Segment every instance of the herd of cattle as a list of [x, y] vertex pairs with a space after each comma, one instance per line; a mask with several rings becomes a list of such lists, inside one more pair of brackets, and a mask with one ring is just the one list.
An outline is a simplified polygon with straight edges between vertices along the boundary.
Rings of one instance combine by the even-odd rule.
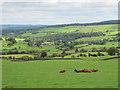
[[[92, 70], [87, 69], [79, 70], [75, 69], [74, 72], [78, 73], [83, 72], [90, 72], [88, 73], [94, 72], [98, 72], [100, 70], [96, 69], [92, 69]], [[66, 71], [67, 70], [63, 70], [59, 71], [59, 73], [65, 73]]]

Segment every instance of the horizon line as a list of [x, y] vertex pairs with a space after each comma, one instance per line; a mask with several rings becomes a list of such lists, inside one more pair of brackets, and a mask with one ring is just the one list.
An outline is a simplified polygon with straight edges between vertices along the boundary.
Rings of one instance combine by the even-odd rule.
[[105, 20], [99, 21], [87, 22], [81, 22], [71, 23], [73, 22], [69, 23], [65, 23], [55, 24], [33, 24], [32, 23], [30, 24], [25, 23], [27, 24], [20, 23], [22, 24], [16, 23], [18, 24], [13, 23], [3, 24], [5, 23], [0, 23], [0, 25], [57, 25], [70, 24], [85, 24], [94, 23], [98, 23], [108, 21], [117, 21], [118, 20], [119, 22], [119, 19], [111, 19], [109, 20]]

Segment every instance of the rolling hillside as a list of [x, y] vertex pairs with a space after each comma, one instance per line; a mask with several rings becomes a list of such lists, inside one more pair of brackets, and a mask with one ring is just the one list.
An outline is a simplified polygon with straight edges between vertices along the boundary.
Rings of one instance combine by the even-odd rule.
[[47, 26], [38, 28], [26, 29], [19, 30], [19, 32], [16, 30], [3, 30], [2, 34], [4, 35], [2, 36], [11, 36], [11, 35], [16, 37], [25, 38], [32, 37], [37, 38], [35, 37], [39, 38], [44, 36], [46, 37], [48, 35], [54, 35], [60, 33], [83, 33], [98, 32], [102, 32], [107, 34], [106, 31], [108, 31], [112, 33], [117, 34], [118, 28], [117, 21], [113, 21], [115, 20], [111, 21], [106, 21], [98, 23], [81, 24], [71, 24], [59, 25]]
[[[2, 87], [5, 88], [118, 88], [118, 60], [120, 53], [120, 48], [118, 44], [120, 40], [118, 29], [119, 25], [116, 20], [114, 21], [108, 21], [97, 23], [77, 24], [73, 24], [55, 25], [37, 28], [17, 30], [3, 30], [3, 35], [1, 39], [0, 37], [0, 44], [2, 45], [0, 48], [1, 49], [0, 54], [1, 54], [0, 59], [2, 58], [2, 67], [3, 71], [2, 76], [3, 76]], [[74, 71], [75, 69], [79, 70], [86, 69], [98, 69], [98, 72], [83, 72], [77, 73]], [[60, 70], [66, 70], [66, 72], [64, 73], [59, 73]]]
[[[35, 52], [38, 56], [39, 54], [39, 53], [43, 51], [47, 52], [48, 57], [63, 57], [63, 56], [68, 58], [69, 57], [77, 57], [80, 53], [85, 54], [86, 52], [87, 57], [90, 51], [92, 53], [97, 52], [101, 52], [105, 54], [107, 58], [108, 57], [112, 57], [108, 55], [105, 50], [109, 49], [111, 47], [118, 47], [118, 43], [120, 40], [118, 32], [118, 28], [119, 24], [117, 20], [110, 20], [112, 21], [107, 21], [95, 23], [77, 24], [72, 24], [56, 25], [48, 26], [37, 28], [19, 30], [3, 30], [3, 35], [2, 39], [3, 39], [0, 43], [2, 43], [3, 44], [1, 48], [3, 49], [4, 56], [7, 54], [5, 53], [12, 54], [31, 54], [32, 51], [33, 55]], [[9, 41], [6, 39], [11, 37], [14, 37], [16, 41], [15, 43], [11, 45], [10, 41]], [[77, 51], [74, 51], [78, 49], [78, 53]], [[17, 51], [17, 53], [13, 53]], [[63, 52], [65, 55], [64, 55], [62, 54]], [[10, 49], [11, 51], [11, 52], [9, 51]], [[64, 52], [66, 52], [66, 54], [64, 53]], [[80, 57], [82, 58], [81, 55]], [[47, 44], [48, 42], [48, 46]], [[7, 57], [9, 57], [8, 55]], [[84, 51], [81, 51], [82, 50]]]

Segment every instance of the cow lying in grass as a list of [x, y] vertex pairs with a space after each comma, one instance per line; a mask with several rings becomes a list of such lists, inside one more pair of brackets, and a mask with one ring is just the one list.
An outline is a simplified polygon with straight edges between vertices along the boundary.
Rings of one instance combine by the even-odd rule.
[[98, 69], [92, 69], [92, 72], [98, 72]]
[[98, 69], [89, 70], [87, 69], [79, 70], [75, 69], [74, 71], [77, 73], [82, 72], [91, 72], [89, 73], [94, 72], [98, 72]]
[[67, 71], [64, 70], [60, 70], [62, 71], [59, 71], [59, 73], [63, 73]]

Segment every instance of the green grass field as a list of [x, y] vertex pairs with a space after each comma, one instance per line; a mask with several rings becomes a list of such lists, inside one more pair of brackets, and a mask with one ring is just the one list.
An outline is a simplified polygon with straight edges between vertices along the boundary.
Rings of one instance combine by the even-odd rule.
[[[118, 60], [116, 59], [109, 60], [103, 61], [101, 60], [106, 58], [117, 57], [115, 56], [111, 56], [106, 52], [101, 52], [106, 56], [92, 57], [78, 57], [83, 60], [48, 60], [44, 61], [43, 60], [39, 61], [26, 61], [16, 62], [12, 61], [2, 60], [2, 74], [3, 78], [2, 85], [3, 88], [117, 88], [118, 86]], [[68, 52], [67, 50], [66, 53], [71, 53], [71, 55], [67, 55], [63, 57], [63, 58], [70, 58], [74, 55], [76, 59], [78, 54], [83, 53], [79, 51], [82, 49], [85, 49], [91, 52], [88, 52], [82, 54], [84, 54], [88, 55], [88, 53], [95, 54], [99, 53], [97, 52], [92, 52], [91, 51], [94, 47], [95, 48], [99, 50], [104, 48], [105, 46], [108, 50], [108, 48], [113, 47], [117, 47], [119, 42], [110, 40], [114, 40], [114, 38], [117, 38], [116, 35], [118, 32], [118, 26], [117, 24], [113, 25], [100, 25], [80, 26], [74, 26], [58, 27], [54, 27], [44, 28], [36, 31], [36, 29], [34, 32], [28, 31], [24, 33], [20, 34], [20, 37], [15, 37], [16, 43], [12, 46], [8, 46], [6, 45], [10, 42], [5, 40], [5, 36], [3, 36], [3, 40], [0, 41], [1, 46], [0, 49], [1, 49], [0, 54], [2, 50], [7, 52], [8, 51], [17, 48], [18, 52], [25, 51], [25, 52], [30, 51], [36, 51], [40, 52], [44, 50], [47, 51], [47, 56], [49, 56], [53, 54], [53, 53], [60, 54], [64, 51], [62, 49], [68, 48]], [[32, 46], [28, 46], [28, 43], [24, 41], [26, 36], [26, 38], [28, 38], [32, 39], [39, 40], [38, 36], [39, 37], [47, 36], [55, 34], [68, 33], [89, 33], [93, 32], [101, 32], [107, 36], [86, 37], [78, 38], [74, 40], [78, 42], [81, 41], [87, 42], [84, 44], [75, 45], [73, 49], [69, 49], [69, 47], [65, 47], [63, 44], [57, 45], [56, 44], [52, 46], [46, 45], [41, 45], [41, 47], [38, 47], [34, 45]], [[76, 73], [72, 70], [76, 69], [80, 70], [81, 69], [99, 69], [99, 72], [91, 73]], [[12, 54], [2, 55], [3, 57], [7, 57], [11, 56], [17, 58], [19, 58], [25, 56], [33, 57], [35, 56], [30, 53], [26, 54]], [[86, 41], [95, 41], [104, 40], [107, 39], [106, 44], [102, 45], [88, 45], [90, 44]], [[64, 69], [68, 71], [64, 73], [59, 73], [58, 71]], [[78, 47], [79, 52], [75, 52], [76, 47], [77, 49]], [[49, 40], [45, 41], [43, 40], [45, 44], [45, 42], [50, 42]], [[55, 57], [52, 58], [62, 58], [57, 56]], [[55, 44], [54, 40], [52, 43]]]
[[[74, 47], [79, 47], [84, 46], [86, 47], [81, 47], [84, 49], [91, 50], [93, 48], [100, 49], [105, 47], [108, 48], [113, 47], [117, 47], [118, 46], [118, 42], [108, 42], [104, 45], [90, 45], [86, 44], [77, 45]], [[87, 46], [85, 45], [89, 45]], [[79, 49], [81, 49], [80, 47]]]
[[2, 57], [7, 57], [11, 56], [16, 58], [20, 58], [24, 56], [28, 56], [33, 58], [34, 56], [35, 55], [27, 54], [10, 54], [8, 55], [2, 55]]
[[[118, 61], [117, 59], [114, 59], [110, 60], [102, 61], [100, 60], [96, 61], [72, 60], [66, 61], [68, 60], [57, 60], [39, 61], [33, 61], [19, 62], [15, 62], [4, 60], [2, 61], [3, 67], [2, 66], [3, 74], [3, 88], [117, 88], [118, 86]], [[80, 70], [85, 68], [88, 69], [99, 69], [99, 72], [89, 73], [76, 73], [73, 71], [75, 68]], [[59, 70], [63, 70], [64, 69], [68, 72], [62, 73], [58, 73]]]
[[110, 40], [114, 37], [116, 36], [112, 36], [106, 35], [108, 36], [101, 36], [97, 37], [99, 36], [95, 37], [88, 37], [77, 39], [75, 40], [78, 41], [93, 41], [106, 39]]
[[[26, 36], [37, 37], [41, 37], [47, 35], [55, 34], [60, 33], [66, 33], [75, 32], [77, 31], [75, 30], [79, 30], [77, 32], [81, 33], [85, 33], [96, 32], [102, 32], [108, 35], [112, 35], [118, 33], [117, 30], [118, 32], [118, 27], [117, 29], [118, 25], [117, 24], [115, 25], [99, 25], [85, 26], [72, 26], [60, 27], [56, 27], [46, 28], [38, 30], [36, 34], [32, 34], [31, 32], [27, 32], [21, 35], [21, 36], [25, 37]], [[109, 30], [111, 32], [106, 32], [106, 30]], [[107, 37], [102, 37], [105, 38]]]

